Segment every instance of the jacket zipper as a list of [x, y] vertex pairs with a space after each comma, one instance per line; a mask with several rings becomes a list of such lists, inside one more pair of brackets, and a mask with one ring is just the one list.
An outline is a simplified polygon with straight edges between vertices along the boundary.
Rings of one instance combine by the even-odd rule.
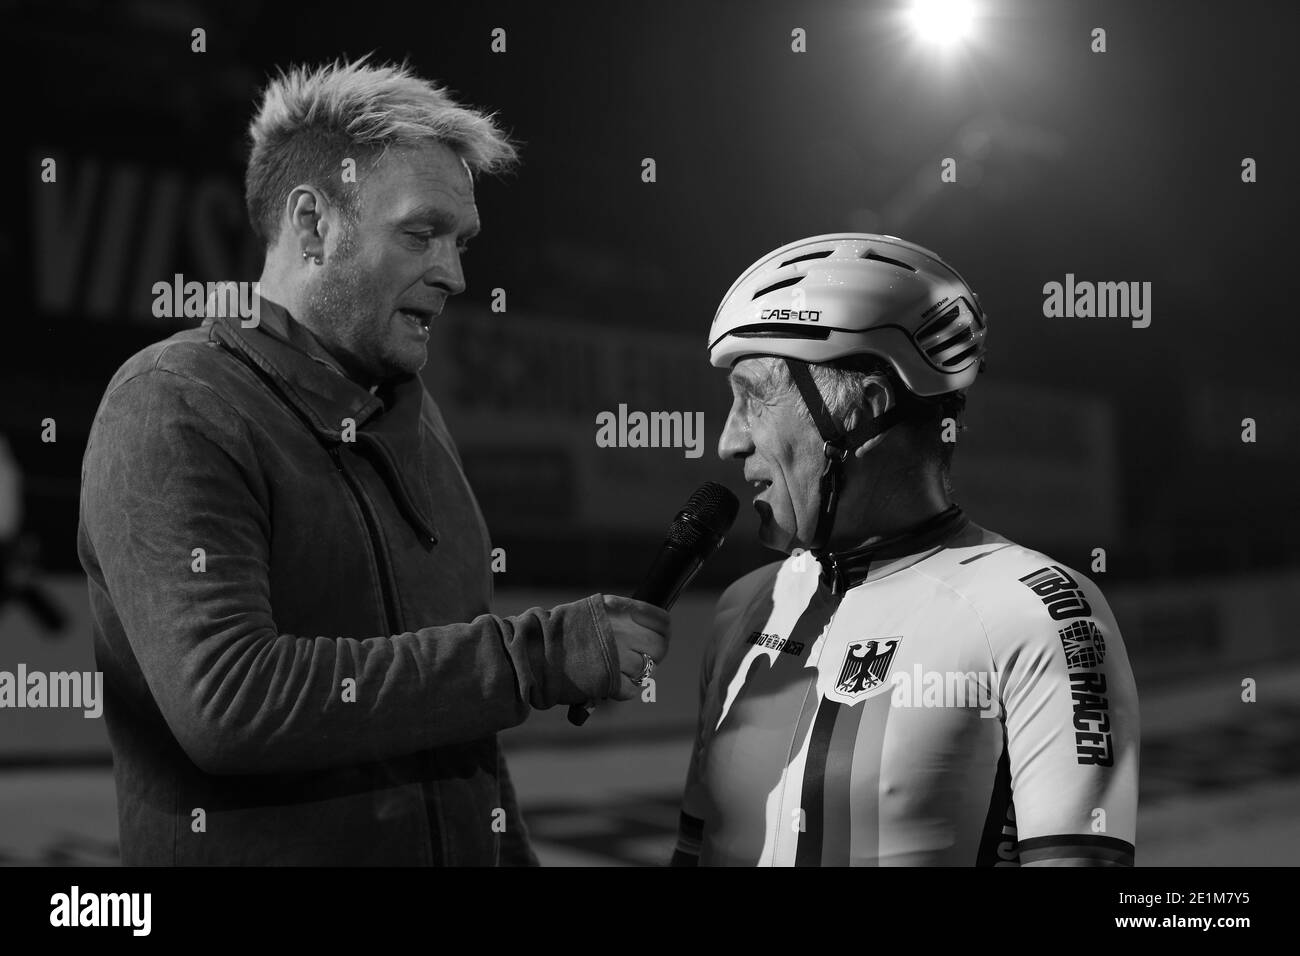
[[[397, 599], [391, 590], [393, 586], [387, 554], [378, 533], [375, 521], [358, 483], [343, 465], [341, 453], [338, 446], [329, 446], [328, 452], [336, 468], [343, 477], [362, 514], [381, 579], [381, 600], [390, 635], [401, 633], [402, 629], [396, 615]], [[429, 851], [434, 865], [445, 865], [450, 855], [446, 843], [446, 825], [439, 793], [431, 802], [428, 789], [430, 783], [437, 789], [437, 782], [424, 781], [420, 784], [421, 808], [431, 830], [429, 837], [430, 842]], [[441, 765], [435, 751], [430, 757], [432, 768], [436, 774], [441, 775]], [[428, 820], [431, 803], [434, 819]]]
[[343, 477], [362, 514], [364, 523], [371, 543], [381, 581], [381, 601], [390, 636], [403, 632], [396, 614], [396, 600], [392, 592], [392, 580], [386, 552], [369, 507], [356, 481], [343, 464], [341, 454], [337, 446], [331, 446], [328, 450], [336, 468]]
[[[362, 515], [371, 544], [381, 581], [381, 599], [385, 619], [390, 635], [401, 633], [402, 629], [396, 617], [397, 604], [386, 553], [370, 510], [356, 481], [344, 467], [338, 445], [327, 446], [327, 451], [336, 468], [342, 475]], [[252, 370], [256, 376], [263, 380], [271, 391], [304, 425], [312, 435], [316, 431], [311, 421], [285, 395], [272, 376], [257, 363], [250, 360], [237, 349], [222, 341], [221, 346]]]
[[[437, 545], [438, 541], [435, 533], [426, 532], [425, 523], [414, 510], [403, 493], [396, 489], [391, 495], [412, 528], [418, 532], [421, 538], [431, 546]], [[381, 443], [375, 442], [370, 445], [373, 453], [383, 458], [388, 468], [393, 474], [397, 474], [400, 470]], [[361, 432], [361, 437], [370, 437]]]
[[[397, 602], [394, 591], [395, 585], [389, 567], [387, 555], [377, 530], [376, 523], [357, 482], [344, 466], [338, 446], [333, 444], [326, 449], [336, 468], [343, 477], [348, 488], [362, 515], [381, 580], [381, 599], [384, 615], [390, 635], [401, 633], [402, 629], [396, 615]], [[221, 346], [252, 370], [278, 398], [304, 425], [310, 433], [316, 433], [312, 423], [283, 393], [268, 373], [229, 344], [222, 342]], [[429, 822], [430, 827], [437, 829], [437, 840], [430, 832], [430, 854], [435, 865], [445, 865], [450, 857], [446, 841], [446, 829], [441, 800], [435, 799], [432, 803], [435, 819]], [[431, 757], [434, 772], [441, 777], [441, 764], [434, 750]], [[430, 805], [426, 785], [420, 785], [426, 815]], [[437, 544], [435, 535], [431, 543]]]

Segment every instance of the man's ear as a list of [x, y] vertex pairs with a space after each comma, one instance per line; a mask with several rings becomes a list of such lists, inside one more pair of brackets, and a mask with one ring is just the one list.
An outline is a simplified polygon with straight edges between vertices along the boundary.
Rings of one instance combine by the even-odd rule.
[[329, 206], [328, 199], [314, 187], [305, 184], [295, 187], [286, 199], [287, 226], [285, 233], [294, 250], [299, 254], [304, 253], [309, 257], [322, 257], [325, 250], [325, 238], [328, 232], [328, 220], [325, 214]]
[[[845, 427], [850, 430], [855, 429], [865, 419], [865, 408], [870, 408], [870, 413], [873, 419], [883, 414], [894, 405], [896, 398], [893, 388], [887, 379], [880, 375], [871, 375], [864, 381], [862, 405], [851, 410], [845, 421]], [[881, 434], [858, 446], [853, 453], [855, 458], [861, 459], [884, 440], [885, 435]]]

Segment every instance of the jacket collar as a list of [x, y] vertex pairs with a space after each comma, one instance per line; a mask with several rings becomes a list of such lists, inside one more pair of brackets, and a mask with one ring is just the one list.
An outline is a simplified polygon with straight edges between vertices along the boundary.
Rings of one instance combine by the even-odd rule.
[[358, 428], [384, 408], [384, 403], [375, 395], [343, 375], [311, 333], [277, 304], [263, 298], [260, 302], [259, 324], [246, 329], [238, 317], [208, 317], [203, 324], [209, 327], [209, 338], [235, 352], [272, 384], [285, 402], [293, 408], [322, 440], [329, 444], [341, 442], [344, 419], [352, 418]]
[[886, 567], [902, 559], [914, 556], [919, 560], [927, 551], [937, 550], [945, 542], [960, 532], [969, 524], [969, 520], [958, 505], [952, 504], [945, 510], [897, 534], [851, 549], [839, 551], [824, 551], [816, 555], [821, 567], [820, 581], [834, 593], [841, 593], [867, 580]]
[[426, 538], [436, 541], [435, 527], [422, 503], [431, 499], [428, 489], [421, 487], [425, 479], [425, 443], [432, 440], [422, 429], [421, 416], [426, 391], [419, 377], [411, 374], [381, 386], [372, 393], [346, 376], [311, 333], [280, 306], [264, 298], [260, 300], [259, 324], [245, 329], [239, 317], [208, 317], [202, 325], [209, 327], [209, 340], [227, 348], [252, 368], [315, 434], [320, 442], [332, 450], [342, 443], [345, 418], [355, 421], [357, 450], [365, 450], [410, 522]]

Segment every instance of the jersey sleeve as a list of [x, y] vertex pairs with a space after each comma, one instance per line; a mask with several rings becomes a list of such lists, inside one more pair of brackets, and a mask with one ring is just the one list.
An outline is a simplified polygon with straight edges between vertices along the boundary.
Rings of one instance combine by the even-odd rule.
[[990, 643], [998, 669], [1020, 863], [1024, 865], [1134, 865], [1139, 747], [1139, 715], [1136, 688], [1118, 625], [1100, 590], [1081, 573], [1047, 562], [1018, 569], [989, 627]]

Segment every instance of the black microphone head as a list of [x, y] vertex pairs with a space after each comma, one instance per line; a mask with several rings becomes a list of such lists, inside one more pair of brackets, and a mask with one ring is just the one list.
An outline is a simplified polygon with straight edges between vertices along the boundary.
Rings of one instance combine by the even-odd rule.
[[705, 536], [714, 539], [714, 546], [721, 543], [729, 531], [739, 512], [739, 502], [735, 494], [723, 485], [711, 481], [705, 483], [696, 490], [670, 527], [668, 537], [669, 542], [679, 547], [693, 550]]

